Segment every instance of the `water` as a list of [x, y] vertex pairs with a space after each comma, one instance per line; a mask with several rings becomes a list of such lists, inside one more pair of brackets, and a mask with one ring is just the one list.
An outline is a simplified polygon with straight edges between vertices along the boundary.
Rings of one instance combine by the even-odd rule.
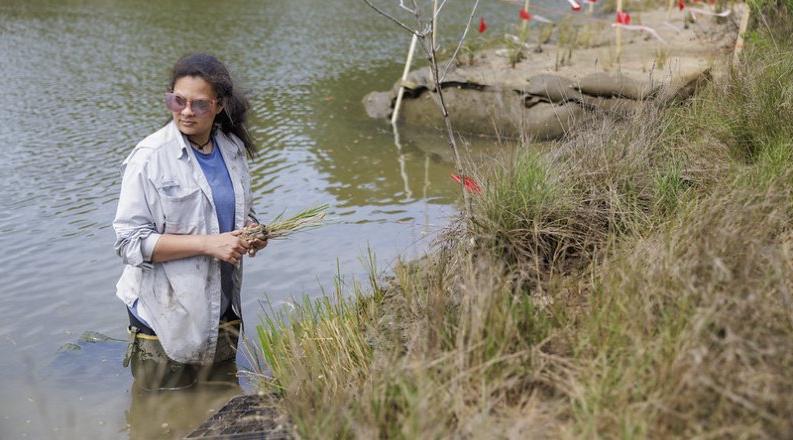
[[[149, 394], [133, 388], [129, 372], [120, 365], [126, 346], [123, 342], [89, 342], [78, 339], [84, 331], [94, 331], [125, 340], [126, 315], [122, 303], [114, 297], [114, 286], [123, 267], [111, 248], [115, 237], [111, 228], [120, 184], [119, 163], [140, 139], [162, 126], [169, 117], [161, 102], [170, 66], [179, 56], [196, 50], [214, 53], [228, 64], [252, 99], [251, 127], [261, 147], [261, 155], [251, 163], [256, 208], [262, 220], [322, 203], [330, 203], [335, 223], [272, 245], [247, 263], [243, 293], [245, 322], [256, 324], [264, 300], [279, 306], [295, 297], [320, 295], [340, 269], [344, 281], [365, 277], [359, 260], [371, 247], [383, 269], [399, 255], [409, 258], [422, 254], [431, 238], [456, 211], [457, 189], [449, 177], [451, 165], [426, 151], [443, 149], [443, 138], [431, 137], [422, 145], [408, 142], [398, 151], [389, 127], [366, 117], [360, 100], [367, 91], [388, 89], [400, 74], [409, 38], [356, 0], [232, 1], [177, 1], [33, 0], [0, 2], [0, 144], [3, 154], [0, 164], [0, 315], [0, 438], [166, 438], [182, 435], [241, 389], [215, 382], [183, 393]], [[494, 2], [481, 9], [492, 19], [511, 17], [515, 10]], [[446, 12], [456, 22], [465, 19], [465, 4], [451, 1]], [[57, 352], [66, 343], [80, 350]]]

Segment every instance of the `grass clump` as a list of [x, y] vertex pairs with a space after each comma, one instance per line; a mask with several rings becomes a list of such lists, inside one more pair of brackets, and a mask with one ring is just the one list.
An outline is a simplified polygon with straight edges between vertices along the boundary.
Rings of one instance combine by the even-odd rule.
[[334, 299], [307, 301], [288, 317], [272, 317], [258, 332], [272, 375], [262, 386], [277, 393], [299, 436], [310, 438], [373, 438], [695, 437], [782, 438], [793, 432], [793, 375], [793, 174], [789, 83], [793, 66], [793, 46], [785, 37], [793, 31], [789, 10], [778, 7], [773, 20], [754, 31], [742, 65], [683, 104], [650, 103], [635, 116], [624, 121], [605, 116], [543, 152], [525, 147], [482, 167], [484, 193], [475, 199], [473, 220], [456, 222], [431, 254], [416, 263], [396, 265], [393, 278], [383, 285], [372, 275], [368, 289], [354, 284], [350, 295], [340, 283]]
[[790, 431], [788, 391], [793, 383], [784, 372], [793, 366], [792, 343], [784, 340], [793, 334], [789, 296], [792, 268], [787, 257], [793, 195], [790, 191], [790, 170], [760, 191], [740, 186], [718, 186], [713, 192], [678, 211], [664, 227], [645, 237], [626, 241], [601, 264], [588, 309], [591, 314], [575, 338], [575, 357], [585, 366], [574, 380], [575, 434], [628, 436], [615, 428], [629, 428], [627, 432], [656, 437], [691, 436], [779, 437]]

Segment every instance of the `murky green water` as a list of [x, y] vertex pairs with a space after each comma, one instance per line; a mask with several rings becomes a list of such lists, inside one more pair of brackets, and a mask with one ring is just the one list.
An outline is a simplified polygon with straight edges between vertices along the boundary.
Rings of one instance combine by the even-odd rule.
[[[133, 389], [130, 373], [121, 366], [125, 343], [79, 340], [85, 330], [125, 339], [126, 313], [113, 288], [122, 268], [112, 249], [114, 235], [111, 227], [120, 183], [119, 165], [134, 144], [166, 122], [168, 115], [160, 102], [170, 65], [180, 56], [191, 51], [209, 51], [227, 62], [250, 94], [254, 109], [251, 124], [263, 151], [252, 165], [257, 210], [265, 221], [284, 210], [291, 212], [320, 203], [330, 203], [335, 223], [275, 244], [247, 264], [243, 295], [246, 322], [256, 324], [262, 300], [277, 305], [303, 295], [318, 296], [331, 283], [338, 264], [346, 281], [362, 273], [360, 259], [371, 246], [383, 268], [400, 255], [417, 256], [455, 211], [456, 188], [449, 177], [451, 166], [427, 151], [443, 149], [443, 139], [407, 143], [398, 151], [389, 127], [367, 118], [359, 101], [367, 91], [388, 89], [399, 74], [409, 38], [355, 0], [179, 1], [5, 0], [0, 4], [0, 196], [0, 315], [0, 438], [165, 438], [185, 433], [241, 389], [217, 381], [187, 392], [153, 395]], [[493, 1], [482, 9], [492, 17], [512, 17], [513, 10]], [[449, 16], [461, 20], [465, 4], [458, 1], [447, 5]], [[73, 350], [57, 352], [66, 343]]]

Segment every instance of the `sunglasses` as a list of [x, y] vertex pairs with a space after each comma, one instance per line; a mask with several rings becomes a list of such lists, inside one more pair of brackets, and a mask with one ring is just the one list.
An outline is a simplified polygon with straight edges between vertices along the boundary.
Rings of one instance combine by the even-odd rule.
[[201, 99], [191, 100], [183, 97], [171, 92], [165, 93], [165, 104], [168, 109], [173, 112], [181, 112], [189, 105], [195, 116], [204, 116], [212, 110], [212, 105], [218, 101], [214, 99]]

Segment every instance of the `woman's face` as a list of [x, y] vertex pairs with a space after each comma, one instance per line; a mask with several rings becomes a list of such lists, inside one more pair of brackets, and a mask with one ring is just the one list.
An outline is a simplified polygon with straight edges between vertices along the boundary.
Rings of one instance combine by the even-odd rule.
[[222, 106], [216, 101], [216, 97], [211, 85], [205, 80], [199, 77], [191, 76], [186, 76], [178, 79], [174, 85], [173, 93], [176, 103], [173, 107], [183, 107], [180, 111], [176, 111], [169, 104], [174, 121], [181, 132], [186, 135], [201, 138], [210, 135], [215, 116], [222, 110]]

